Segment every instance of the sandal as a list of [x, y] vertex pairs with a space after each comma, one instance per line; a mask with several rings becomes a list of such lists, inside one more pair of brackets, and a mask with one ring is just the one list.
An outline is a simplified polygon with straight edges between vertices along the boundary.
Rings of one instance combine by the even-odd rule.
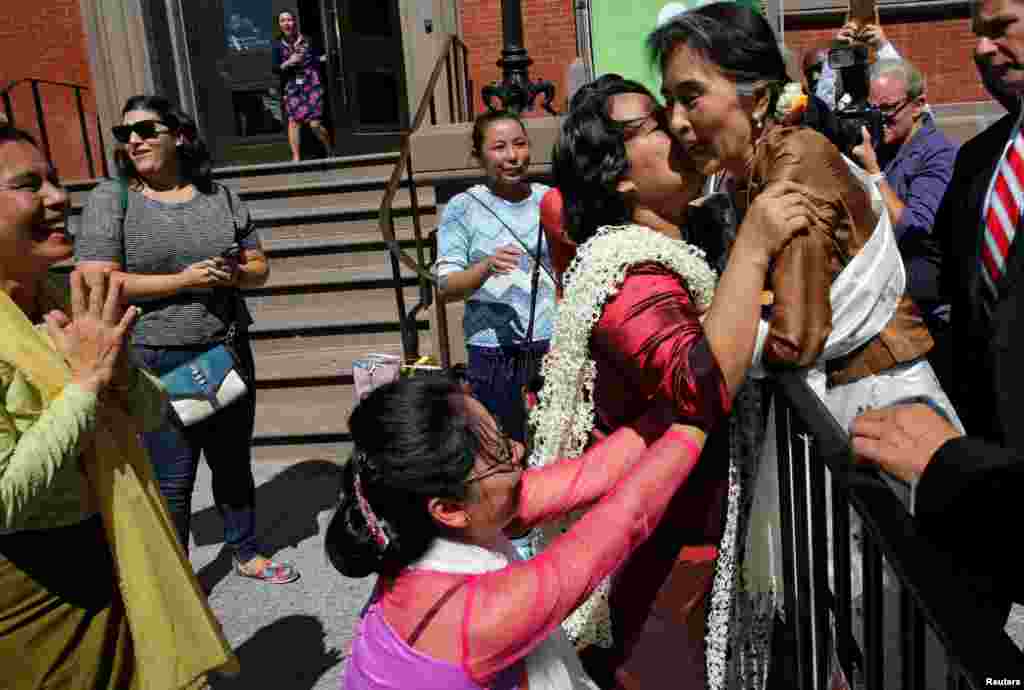
[[[274, 584], [285, 584], [297, 580], [300, 576], [298, 572], [291, 564], [275, 562], [266, 558], [264, 567], [258, 571], [253, 572], [246, 569], [251, 560], [244, 565], [236, 559], [233, 559], [234, 571], [240, 576], [251, 578]], [[256, 556], [252, 560], [255, 560], [261, 556]]]

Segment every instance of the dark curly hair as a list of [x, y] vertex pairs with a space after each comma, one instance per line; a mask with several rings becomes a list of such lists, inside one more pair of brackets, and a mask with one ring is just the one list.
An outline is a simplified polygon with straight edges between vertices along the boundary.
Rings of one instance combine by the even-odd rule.
[[617, 75], [606, 75], [580, 88], [574, 97], [573, 105], [563, 122], [552, 156], [554, 181], [563, 198], [565, 223], [569, 237], [578, 244], [585, 243], [601, 225], [625, 223], [629, 220], [630, 210], [616, 186], [629, 169], [623, 126], [611, 119], [608, 110], [609, 100], [615, 95], [635, 93], [645, 95], [656, 101], [653, 95], [644, 85]]
[[[474, 422], [453, 405], [453, 396], [465, 394], [464, 389], [451, 377], [440, 374], [401, 379], [373, 390], [351, 413], [349, 427], [356, 451], [343, 470], [341, 499], [325, 534], [326, 553], [336, 570], [349, 577], [364, 577], [373, 573], [393, 576], [422, 556], [441, 528], [428, 512], [428, 500], [438, 497], [462, 501], [472, 498], [470, 485], [466, 484], [482, 441]], [[389, 541], [382, 549], [373, 538], [355, 494], [355, 480], [358, 473], [363, 494]]]
[[[212, 172], [212, 158], [205, 142], [199, 134], [195, 120], [165, 97], [157, 95], [137, 95], [128, 99], [122, 110], [122, 116], [132, 111], [144, 111], [153, 113], [175, 133], [184, 135], [185, 143], [177, 149], [183, 177], [204, 193], [213, 193]], [[123, 146], [116, 146], [114, 156], [115, 164], [118, 176], [133, 182], [141, 181], [139, 174]]]

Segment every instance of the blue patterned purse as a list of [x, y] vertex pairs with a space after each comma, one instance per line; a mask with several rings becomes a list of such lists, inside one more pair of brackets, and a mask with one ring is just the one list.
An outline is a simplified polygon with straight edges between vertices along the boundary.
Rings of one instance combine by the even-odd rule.
[[227, 343], [222, 343], [160, 377], [170, 399], [171, 405], [183, 425], [190, 426], [205, 419], [244, 396], [248, 391], [247, 383], [234, 353]]
[[[184, 426], [190, 426], [206, 419], [246, 395], [249, 390], [248, 379], [236, 353], [234, 345], [237, 333], [239, 292], [234, 290], [234, 314], [231, 325], [223, 341], [195, 358], [162, 375], [160, 379], [169, 397], [171, 405], [178, 418]], [[234, 223], [235, 216], [230, 194], [223, 188], [229, 212]], [[123, 211], [127, 208], [126, 187], [122, 187], [123, 191], [122, 204]], [[237, 237], [237, 225], [234, 232]]]

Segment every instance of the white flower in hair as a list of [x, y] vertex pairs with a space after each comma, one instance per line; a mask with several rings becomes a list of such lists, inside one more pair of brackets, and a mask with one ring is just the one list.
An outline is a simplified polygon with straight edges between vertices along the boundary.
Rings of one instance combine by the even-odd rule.
[[783, 87], [777, 100], [774, 117], [779, 123], [792, 124], [802, 116], [808, 105], [809, 100], [800, 83], [788, 82]]

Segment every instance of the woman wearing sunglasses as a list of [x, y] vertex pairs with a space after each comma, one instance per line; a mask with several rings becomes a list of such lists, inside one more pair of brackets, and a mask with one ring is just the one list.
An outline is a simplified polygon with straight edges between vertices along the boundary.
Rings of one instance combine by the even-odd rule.
[[[115, 127], [117, 179], [98, 185], [89, 198], [74, 248], [81, 269], [112, 271], [124, 280], [125, 299], [143, 310], [133, 333], [133, 352], [138, 361], [161, 376], [229, 340], [250, 383], [254, 379], [253, 356], [247, 333], [251, 318], [239, 289], [265, 284], [269, 274], [268, 261], [246, 206], [233, 191], [212, 181], [210, 155], [191, 118], [160, 96], [135, 96], [124, 105], [122, 124]], [[186, 426], [172, 413], [162, 428], [143, 437], [183, 546], [188, 549], [191, 500], [200, 452], [212, 471], [214, 500], [224, 521], [225, 537], [238, 574], [273, 583], [293, 582], [299, 575], [290, 565], [275, 563], [265, 556], [255, 533], [254, 485], [250, 449], [255, 413], [252, 385], [246, 395], [202, 421]]]
[[[346, 577], [380, 576], [359, 624], [342, 685], [349, 690], [404, 688], [459, 690], [490, 689], [573, 690], [597, 687], [585, 674], [559, 623], [624, 559], [646, 539], [698, 460], [705, 434], [666, 408], [657, 408], [633, 424], [624, 426], [577, 458], [538, 469], [526, 469], [527, 450], [503, 432], [487, 409], [451, 379], [437, 375], [399, 380], [375, 390], [352, 412], [349, 422], [355, 448], [343, 472], [341, 501], [325, 535], [326, 550], [333, 565]], [[588, 512], [536, 559], [520, 562], [504, 534], [513, 521], [529, 526], [584, 508]]]

